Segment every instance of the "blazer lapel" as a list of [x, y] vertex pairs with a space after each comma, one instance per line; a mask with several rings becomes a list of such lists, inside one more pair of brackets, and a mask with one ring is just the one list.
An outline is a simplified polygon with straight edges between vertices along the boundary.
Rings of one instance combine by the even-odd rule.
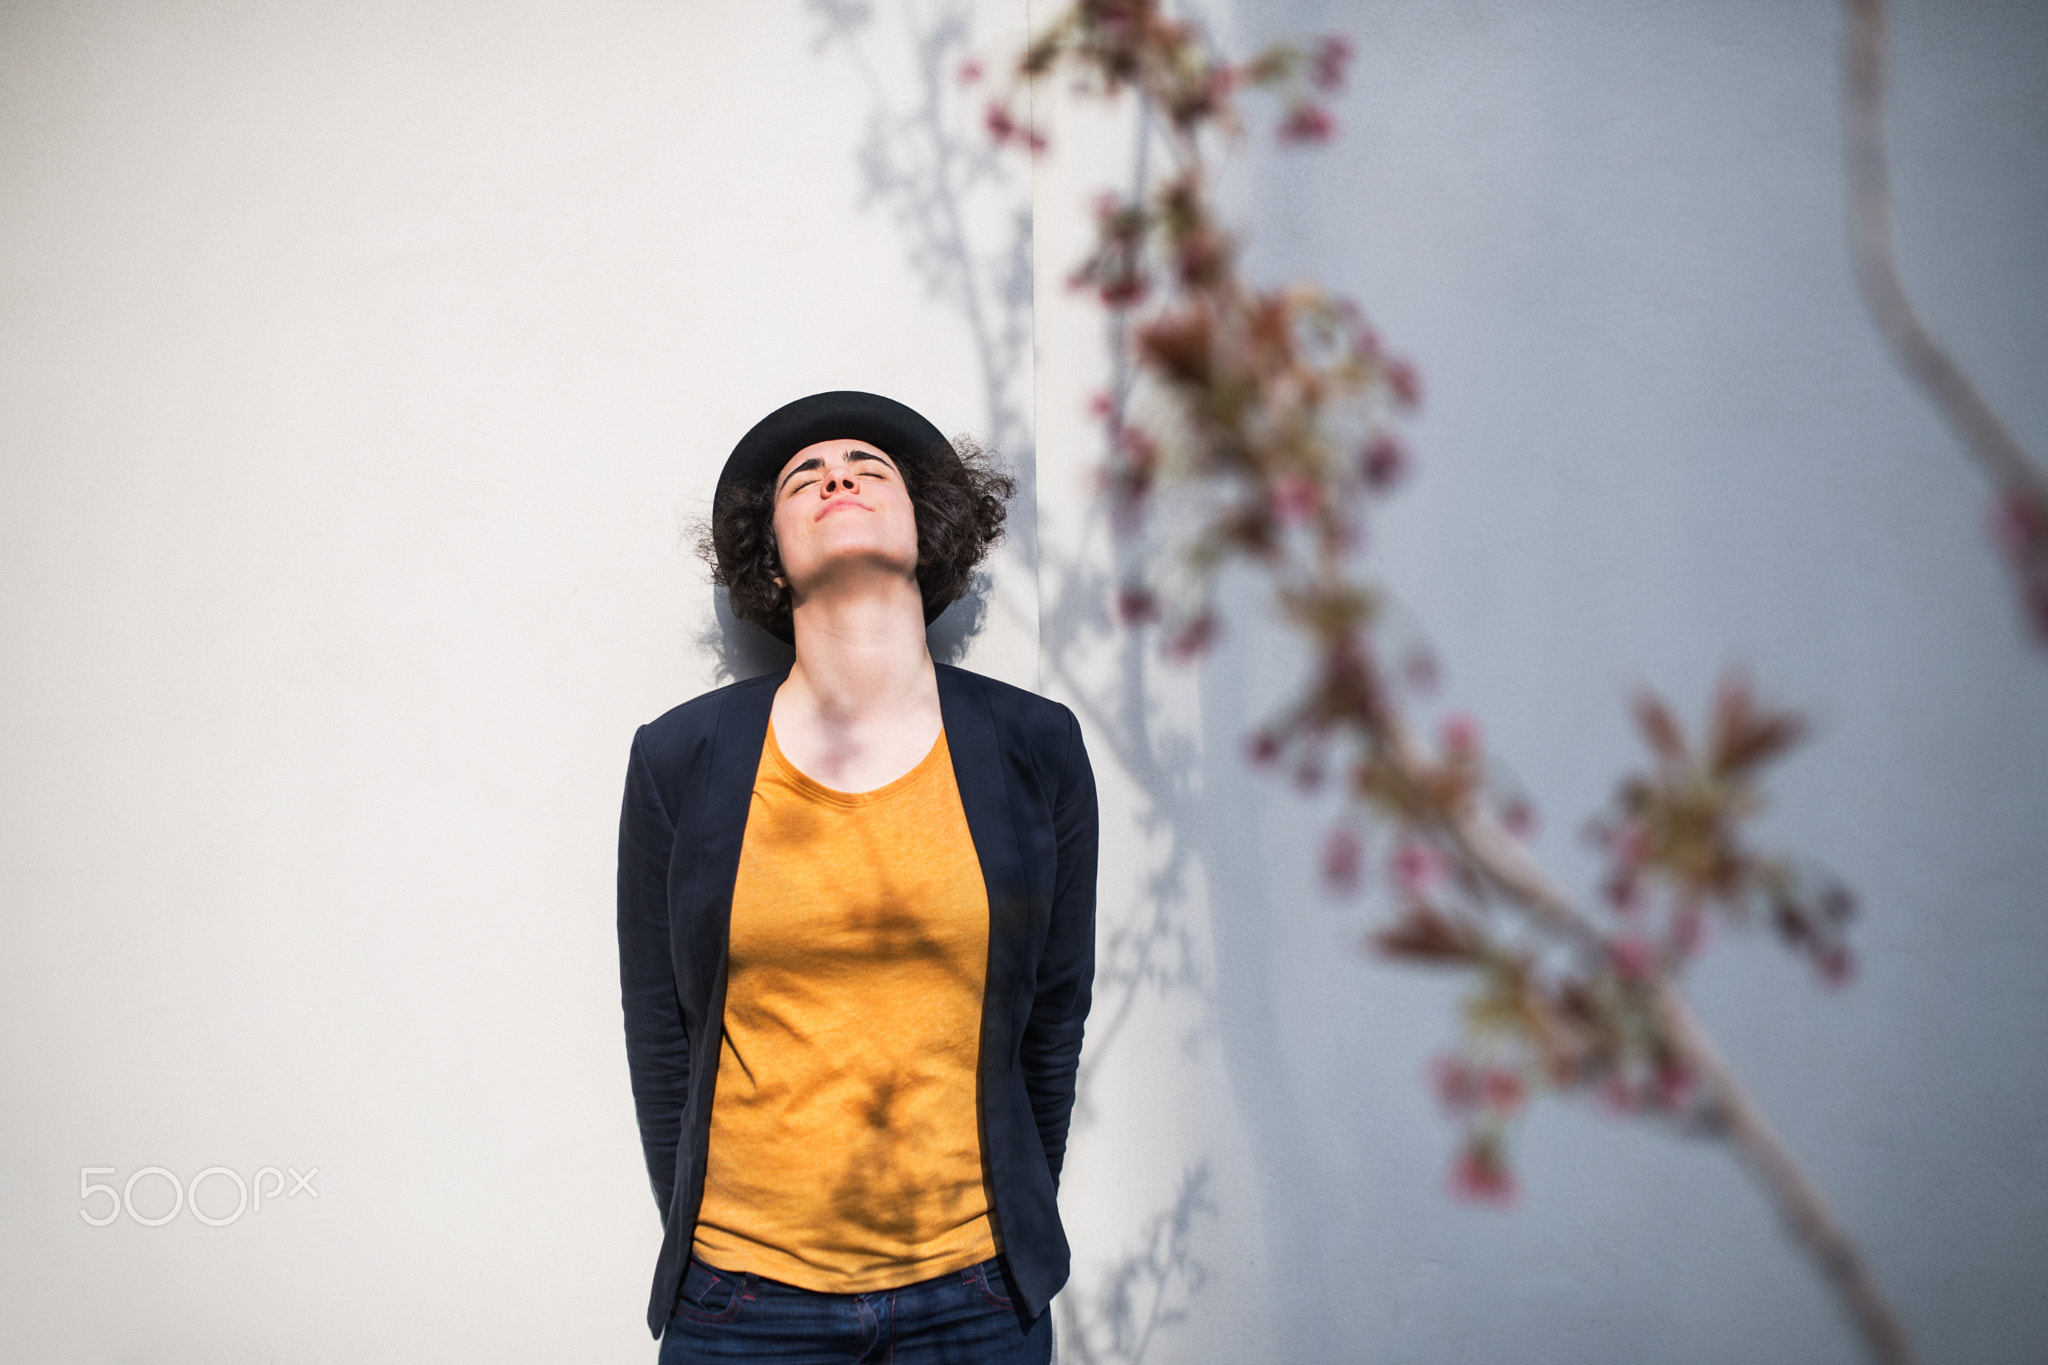
[[724, 971], [732, 902], [752, 794], [776, 693], [788, 669], [734, 686], [724, 697], [716, 725], [696, 823], [679, 822], [679, 830], [694, 829], [697, 848], [682, 851], [695, 865], [687, 896], [688, 960], [697, 973], [698, 999], [715, 1008]]
[[1021, 1023], [1006, 1006], [1019, 998], [1017, 988], [1028, 948], [1031, 916], [1028, 889], [1009, 795], [1000, 738], [986, 692], [974, 674], [940, 665], [937, 673], [943, 720], [960, 798], [982, 870], [990, 914], [989, 962], [984, 1015], [984, 1066], [1007, 1059]]

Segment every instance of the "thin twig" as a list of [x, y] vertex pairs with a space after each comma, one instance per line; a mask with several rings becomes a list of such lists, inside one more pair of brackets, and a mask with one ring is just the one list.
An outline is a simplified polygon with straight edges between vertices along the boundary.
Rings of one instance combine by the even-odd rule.
[[[1908, 1365], [1916, 1359], [1901, 1326], [1836, 1216], [1684, 999], [1675, 982], [1666, 977], [1657, 984], [1658, 1016], [1704, 1090], [1712, 1130], [1728, 1140], [1760, 1179], [1789, 1229], [1834, 1286], [1875, 1359], [1890, 1365]], [[1477, 803], [1451, 817], [1446, 831], [1456, 848], [1487, 881], [1546, 925], [1578, 944], [1596, 946], [1603, 940], [1598, 929], [1519, 841]], [[1396, 732], [1391, 745], [1403, 766], [1420, 775], [1426, 760], [1405, 732]]]
[[1850, 231], [1856, 280], [1873, 320], [1900, 367], [1942, 416], [2006, 500], [2008, 549], [2025, 603], [2039, 630], [2048, 635], [2048, 484], [2018, 440], [1930, 330], [1906, 290], [1898, 268], [1894, 224], [1883, 133], [1884, 71], [1886, 20], [1882, 0], [1845, 0], [1848, 20], [1845, 50], [1845, 151], [1850, 194]]
[[[1890, 1365], [1909, 1365], [1915, 1358], [1902, 1328], [1826, 1200], [1743, 1085], [1671, 979], [1664, 978], [1657, 984], [1657, 1010], [1670, 1038], [1687, 1060], [1687, 1069], [1702, 1084], [1712, 1129], [1732, 1144], [1762, 1182], [1789, 1229], [1835, 1287], [1875, 1359]], [[1525, 908], [1535, 918], [1577, 943], [1598, 944], [1600, 932], [1514, 836], [1481, 808], [1453, 817], [1447, 832], [1460, 852], [1491, 884]]]
[[1815, 1185], [1804, 1174], [1787, 1146], [1745, 1089], [1674, 985], [1666, 981], [1659, 987], [1658, 1004], [1666, 1029], [1693, 1062], [1719, 1126], [1771, 1195], [1785, 1224], [1835, 1287], [1873, 1358], [1889, 1365], [1911, 1365], [1917, 1358], [1900, 1322], [1866, 1268], [1852, 1241]]
[[[1874, 1359], [1888, 1365], [1910, 1365], [1916, 1358], [1901, 1326], [1838, 1219], [1684, 999], [1675, 982], [1664, 977], [1656, 988], [1657, 1010], [1669, 1037], [1687, 1060], [1687, 1069], [1701, 1083], [1712, 1130], [1727, 1139], [1761, 1181], [1788, 1228], [1835, 1288]], [[1485, 879], [1543, 923], [1578, 944], [1599, 945], [1600, 931], [1518, 840], [1477, 804], [1451, 817], [1446, 832], [1458, 850]], [[1393, 737], [1398, 760], [1419, 777], [1425, 761], [1412, 741], [1402, 732]]]

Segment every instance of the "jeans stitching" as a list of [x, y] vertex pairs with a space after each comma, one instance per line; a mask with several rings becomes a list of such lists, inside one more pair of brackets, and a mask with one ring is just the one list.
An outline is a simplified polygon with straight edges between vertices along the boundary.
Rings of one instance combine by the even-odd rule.
[[990, 1286], [988, 1280], [988, 1264], [984, 1262], [971, 1268], [972, 1278], [971, 1282], [988, 1304], [1007, 1311], [1013, 1309], [1013, 1303], [1009, 1298], [997, 1295]]
[[855, 1295], [854, 1300], [860, 1334], [860, 1344], [857, 1359], [866, 1359], [868, 1354], [867, 1342], [868, 1324], [870, 1318], [874, 1318], [876, 1329], [879, 1329], [879, 1316], [875, 1314], [865, 1295]]
[[729, 1282], [726, 1277], [706, 1267], [704, 1272], [712, 1276], [712, 1284], [705, 1287], [707, 1292], [721, 1283], [732, 1283], [733, 1292], [727, 1306], [715, 1312], [694, 1307], [685, 1293], [678, 1296], [675, 1313], [694, 1323], [709, 1325], [722, 1325], [736, 1318], [744, 1303], [754, 1297], [744, 1282]]

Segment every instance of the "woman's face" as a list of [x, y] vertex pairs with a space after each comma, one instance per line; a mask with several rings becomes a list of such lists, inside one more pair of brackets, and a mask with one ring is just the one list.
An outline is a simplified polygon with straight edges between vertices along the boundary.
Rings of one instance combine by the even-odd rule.
[[875, 574], [915, 578], [918, 551], [914, 508], [895, 462], [867, 442], [836, 438], [812, 444], [793, 455], [778, 474], [773, 522], [785, 583], [798, 598], [814, 591], [835, 577]]

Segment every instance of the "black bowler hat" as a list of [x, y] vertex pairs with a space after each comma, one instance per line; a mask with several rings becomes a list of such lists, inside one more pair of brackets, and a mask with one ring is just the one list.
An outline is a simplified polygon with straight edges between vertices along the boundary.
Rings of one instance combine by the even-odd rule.
[[744, 435], [732, 451], [718, 479], [719, 491], [733, 485], [763, 486], [771, 483], [792, 455], [817, 442], [844, 438], [871, 443], [902, 466], [913, 467], [938, 459], [958, 459], [951, 445], [932, 423], [910, 407], [880, 395], [857, 391], [830, 391], [795, 400], [761, 419]]
[[[721, 492], [730, 486], [769, 486], [792, 455], [816, 442], [839, 439], [859, 440], [872, 445], [891, 457], [899, 467], [914, 470], [940, 460], [959, 459], [949, 440], [927, 419], [904, 403], [863, 391], [829, 391], [790, 402], [757, 422], [734, 447], [719, 476], [717, 488]], [[926, 603], [925, 622], [930, 626], [948, 603]], [[770, 629], [783, 643], [794, 643], [793, 633]]]

